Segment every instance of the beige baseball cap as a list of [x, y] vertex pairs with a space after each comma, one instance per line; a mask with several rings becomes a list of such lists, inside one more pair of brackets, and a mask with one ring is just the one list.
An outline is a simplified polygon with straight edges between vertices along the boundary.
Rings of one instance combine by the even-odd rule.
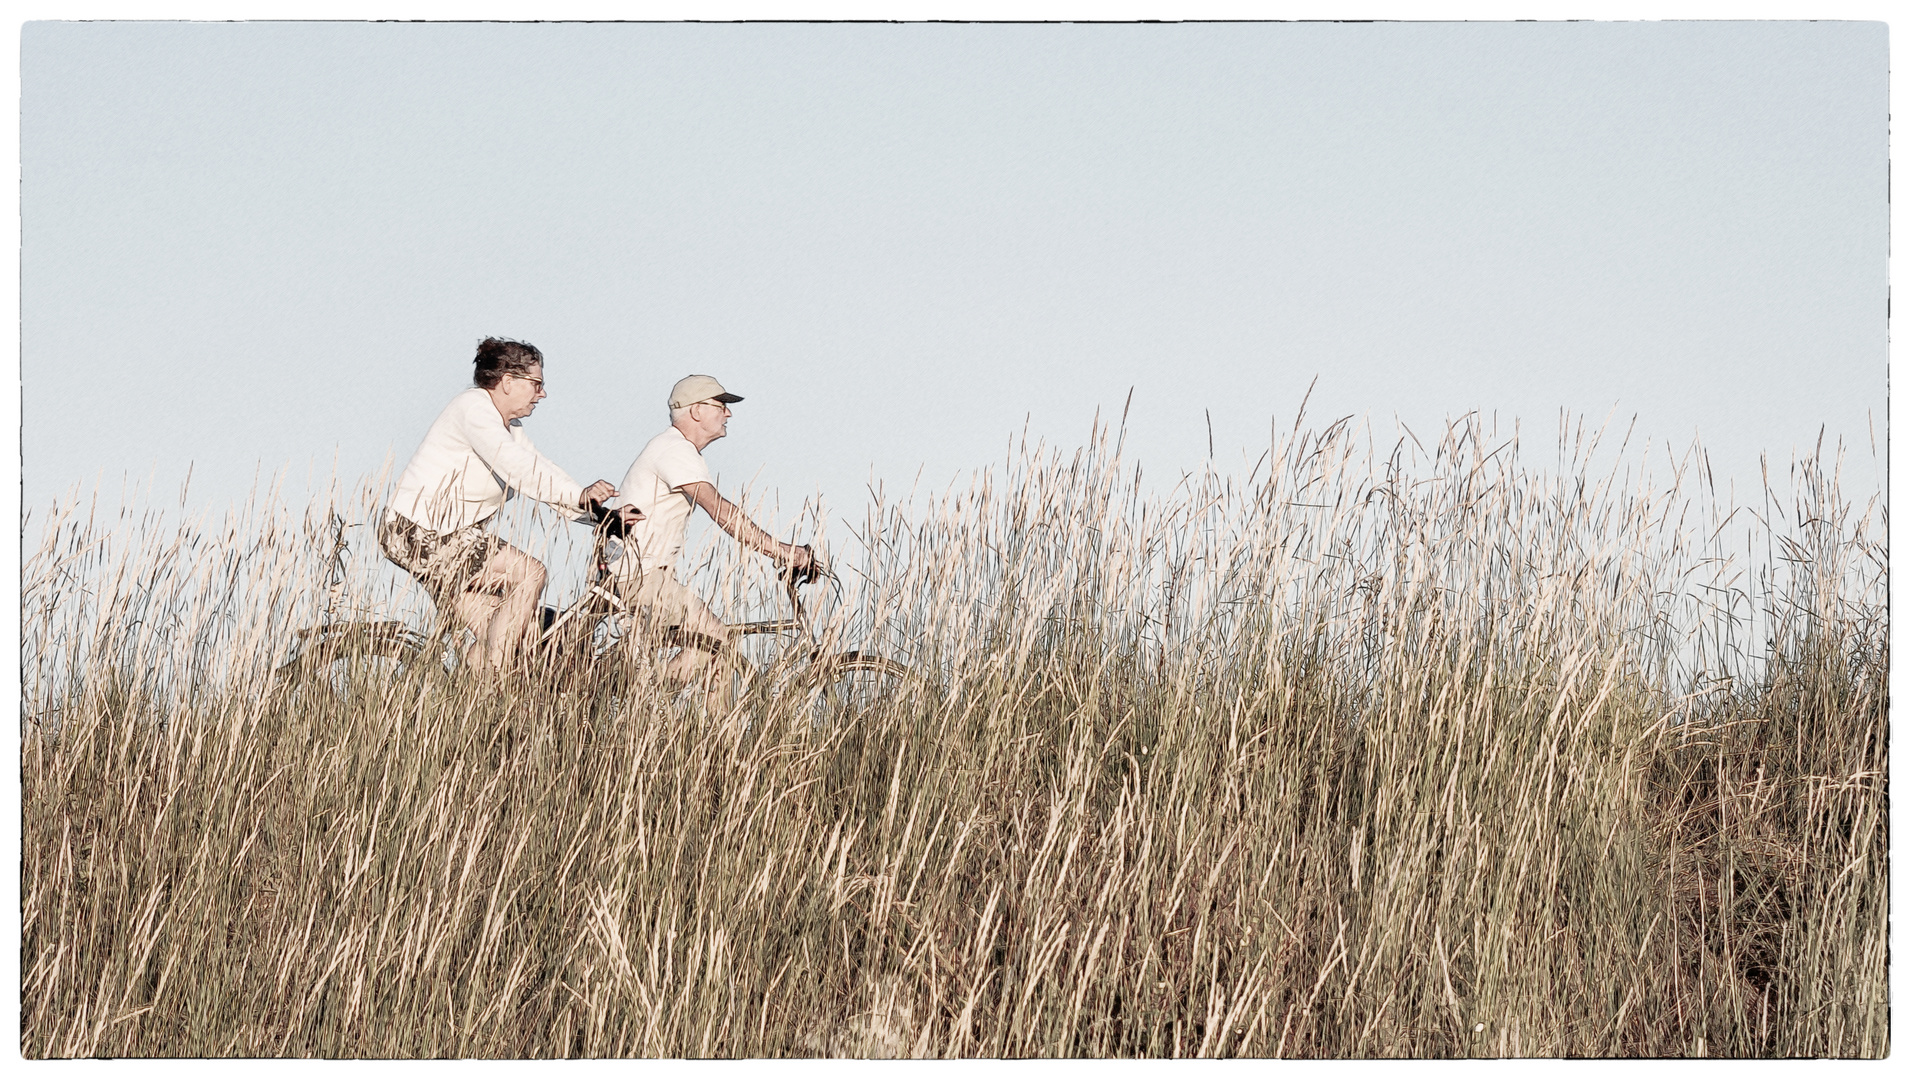
[[741, 396], [728, 393], [716, 379], [707, 375], [690, 375], [680, 380], [674, 385], [669, 398], [669, 407], [673, 409], [680, 408], [702, 401], [713, 400], [727, 404], [744, 400]]

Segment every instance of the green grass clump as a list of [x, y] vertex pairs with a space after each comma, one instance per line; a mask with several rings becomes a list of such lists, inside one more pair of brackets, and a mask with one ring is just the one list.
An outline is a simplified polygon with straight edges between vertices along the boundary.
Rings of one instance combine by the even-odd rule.
[[[532, 672], [500, 689], [456, 670], [361, 671], [343, 696], [270, 678], [324, 599], [322, 545], [271, 509], [180, 526], [57, 512], [25, 566], [21, 1050], [25, 1056], [1802, 1056], [1887, 1055], [1887, 646], [1881, 511], [1851, 509], [1816, 460], [1800, 464], [1790, 501], [1716, 510], [1673, 477], [1592, 473], [1590, 442], [1566, 432], [1556, 471], [1525, 468], [1516, 443], [1462, 422], [1435, 449], [1376, 453], [1345, 425], [1280, 438], [1244, 480], [1207, 472], [1156, 498], [1102, 437], [1071, 456], [1033, 448], [924, 505], [875, 508], [830, 633], [908, 661], [918, 677], [854, 722], [818, 732], [789, 701], [754, 693], [720, 716], [652, 692], [642, 670], [593, 681]], [[732, 574], [733, 596], [762, 600], [771, 583]]]

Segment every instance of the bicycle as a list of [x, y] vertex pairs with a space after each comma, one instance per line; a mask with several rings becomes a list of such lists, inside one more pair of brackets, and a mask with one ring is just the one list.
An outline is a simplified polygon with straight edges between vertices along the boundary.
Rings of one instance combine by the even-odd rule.
[[[861, 649], [833, 651], [826, 635], [819, 632], [798, 588], [825, 579], [841, 583], [808, 546], [811, 558], [809, 571], [788, 570], [778, 575], [795, 617], [725, 625], [726, 641], [713, 643], [679, 627], [666, 627], [652, 636], [658, 649], [697, 647], [718, 654], [729, 671], [735, 700], [758, 692], [776, 700], [795, 700], [797, 709], [816, 726], [832, 726], [896, 695], [913, 674], [905, 664]], [[441, 617], [435, 634], [422, 634], [400, 620], [339, 620], [345, 584], [346, 523], [333, 513], [328, 598], [320, 624], [297, 631], [293, 656], [275, 670], [275, 683], [298, 690], [315, 688], [343, 701], [361, 681], [386, 682], [432, 659], [447, 669], [456, 665], [456, 627]], [[560, 683], [575, 686], [604, 681], [615, 686], [624, 667], [622, 639], [640, 632], [639, 615], [611, 587], [607, 543], [622, 536], [617, 515], [593, 502], [595, 579], [563, 610], [544, 605], [530, 653], [532, 664]], [[747, 636], [796, 634], [800, 645], [760, 668], [737, 652], [737, 643]]]
[[440, 642], [448, 644], [451, 628], [447, 625], [435, 637], [421, 634], [399, 619], [359, 620], [338, 618], [344, 608], [346, 577], [345, 555], [350, 548], [344, 536], [349, 525], [333, 511], [327, 516], [334, 541], [328, 561], [327, 597], [319, 624], [295, 631], [292, 656], [273, 670], [272, 687], [297, 694], [317, 689], [340, 701], [348, 699], [354, 683], [366, 677], [383, 680], [411, 666]]

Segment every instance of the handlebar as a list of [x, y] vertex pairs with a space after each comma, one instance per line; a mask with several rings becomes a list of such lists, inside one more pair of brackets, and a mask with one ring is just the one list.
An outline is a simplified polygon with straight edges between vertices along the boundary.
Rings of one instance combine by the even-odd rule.
[[621, 539], [626, 535], [625, 526], [619, 513], [615, 510], [604, 507], [599, 500], [589, 500], [586, 509], [596, 529], [611, 537]]
[[794, 585], [804, 585], [812, 583], [823, 577], [833, 577], [809, 544], [797, 546], [809, 556], [806, 567], [798, 568], [792, 563], [779, 568], [778, 575], [788, 580]]

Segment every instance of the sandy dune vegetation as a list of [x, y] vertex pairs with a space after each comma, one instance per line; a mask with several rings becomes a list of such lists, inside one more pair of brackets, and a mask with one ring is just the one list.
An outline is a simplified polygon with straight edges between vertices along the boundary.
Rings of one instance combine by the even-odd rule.
[[[1279, 432], [1259, 463], [1163, 483], [1120, 458], [1118, 432], [1066, 451], [1029, 447], [941, 495], [871, 511], [830, 613], [839, 634], [905, 660], [916, 674], [896, 693], [824, 730], [785, 698], [754, 691], [719, 716], [656, 692], [641, 664], [593, 675], [534, 670], [500, 691], [443, 664], [350, 672], [342, 690], [270, 678], [325, 597], [321, 514], [290, 516], [267, 499], [222, 521], [114, 514], [82, 501], [30, 519], [24, 574], [21, 1049], [26, 1056], [1058, 1056], [1881, 1055], [1888, 1052], [1884, 511], [1843, 501], [1833, 454], [1775, 473], [1751, 506], [1719, 506], [1698, 457], [1595, 452], [1579, 427], [1524, 442], [1466, 419], [1433, 440], [1377, 438], [1350, 424]], [[725, 604], [771, 596], [767, 574], [736, 564]]]

